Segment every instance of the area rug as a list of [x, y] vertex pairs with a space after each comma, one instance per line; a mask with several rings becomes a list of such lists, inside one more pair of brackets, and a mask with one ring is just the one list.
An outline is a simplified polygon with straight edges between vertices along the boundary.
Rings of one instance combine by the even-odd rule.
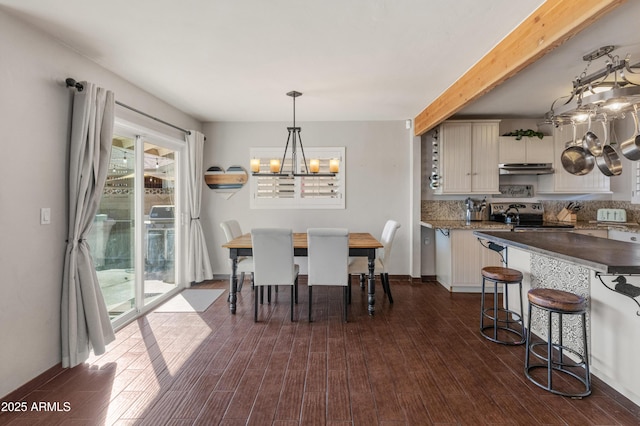
[[204, 312], [219, 296], [223, 294], [225, 290], [219, 289], [186, 289], [163, 304], [153, 311], [158, 312]]

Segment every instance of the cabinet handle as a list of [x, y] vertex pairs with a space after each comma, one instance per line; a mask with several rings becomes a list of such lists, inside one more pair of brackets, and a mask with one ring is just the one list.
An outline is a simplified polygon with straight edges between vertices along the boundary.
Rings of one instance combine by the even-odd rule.
[[633, 241], [637, 241], [637, 238], [634, 236], [633, 236], [629, 238], [631, 239], [629, 240]]

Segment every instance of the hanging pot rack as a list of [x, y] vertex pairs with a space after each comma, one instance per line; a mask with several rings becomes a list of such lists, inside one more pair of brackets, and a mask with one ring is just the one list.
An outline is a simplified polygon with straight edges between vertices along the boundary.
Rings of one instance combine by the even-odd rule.
[[[602, 121], [625, 118], [627, 113], [640, 106], [640, 82], [633, 81], [631, 76], [640, 74], [640, 63], [631, 64], [629, 54], [623, 59], [616, 55], [611, 55], [616, 46], [609, 45], [597, 49], [583, 56], [583, 60], [588, 63], [581, 75], [575, 78], [572, 83], [572, 89], [569, 94], [555, 99], [545, 117], [546, 121], [558, 126], [583, 122], [590, 118], [593, 121]], [[604, 67], [590, 74], [586, 73], [594, 60], [607, 56]]]

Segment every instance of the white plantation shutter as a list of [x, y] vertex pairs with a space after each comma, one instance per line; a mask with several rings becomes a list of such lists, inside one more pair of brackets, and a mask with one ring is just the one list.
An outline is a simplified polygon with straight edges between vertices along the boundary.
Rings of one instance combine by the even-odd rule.
[[[316, 147], [312, 148], [304, 148], [308, 167], [310, 159], [319, 159], [319, 176], [285, 176], [269, 175], [270, 167], [270, 159], [275, 158], [282, 160], [282, 148], [251, 148], [251, 158], [260, 159], [260, 172], [265, 174], [250, 176], [251, 199], [250, 205], [251, 209], [271, 208], [328, 209], [345, 209], [344, 178], [345, 174], [344, 147], [333, 148], [323, 147]], [[321, 176], [329, 173], [329, 163], [331, 159], [339, 159], [340, 171], [334, 176]], [[306, 172], [301, 152], [298, 152], [298, 170], [301, 174]], [[290, 156], [284, 160], [283, 173], [289, 173], [292, 169]]]

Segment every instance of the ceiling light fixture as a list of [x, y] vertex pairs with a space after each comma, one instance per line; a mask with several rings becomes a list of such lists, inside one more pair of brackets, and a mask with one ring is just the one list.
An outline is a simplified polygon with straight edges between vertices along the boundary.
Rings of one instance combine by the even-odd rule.
[[[615, 46], [609, 45], [595, 50], [587, 54], [581, 58], [588, 63], [583, 72], [573, 80], [570, 94], [557, 99], [552, 103], [550, 111], [546, 115], [546, 119], [557, 126], [586, 121], [589, 117], [593, 120], [623, 118], [625, 113], [633, 110], [634, 106], [640, 105], [640, 83], [634, 82], [628, 79], [627, 75], [640, 74], [640, 62], [631, 66], [628, 55], [623, 59], [611, 53], [615, 50]], [[593, 73], [586, 74], [593, 61], [606, 56], [604, 67]], [[562, 105], [555, 107], [561, 100], [565, 100]]]
[[[298, 176], [327, 177], [335, 176], [339, 171], [339, 164], [338, 160], [330, 160], [329, 165], [329, 173], [320, 173], [320, 159], [311, 159], [308, 165], [300, 135], [301, 127], [296, 126], [295, 103], [296, 98], [303, 94], [297, 91], [292, 91], [285, 94], [293, 98], [293, 126], [287, 127], [288, 135], [283, 156], [281, 160], [277, 158], [270, 159], [269, 164], [269, 172], [262, 172], [261, 169], [260, 159], [254, 158], [250, 160], [250, 168], [253, 176], [285, 176], [283, 177]], [[284, 171], [284, 166], [290, 143], [291, 145], [291, 171]], [[302, 164], [304, 167], [304, 172], [299, 170], [300, 164], [297, 159], [298, 151], [298, 143], [302, 157]]]

